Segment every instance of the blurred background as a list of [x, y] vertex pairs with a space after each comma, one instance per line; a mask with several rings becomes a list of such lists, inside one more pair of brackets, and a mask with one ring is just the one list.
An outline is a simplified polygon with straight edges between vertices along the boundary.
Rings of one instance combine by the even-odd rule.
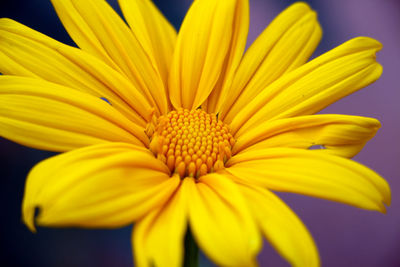
[[[378, 60], [384, 67], [383, 75], [379, 81], [325, 109], [322, 113], [332, 113], [362, 115], [378, 118], [383, 126], [375, 137], [355, 159], [373, 169], [385, 177], [391, 186], [393, 200], [387, 214], [362, 210], [328, 201], [290, 194], [279, 194], [293, 209], [308, 227], [316, 241], [323, 266], [353, 266], [373, 267], [380, 266], [391, 267], [400, 266], [400, 147], [399, 143], [400, 133], [400, 88], [398, 79], [400, 75], [400, 0], [336, 0], [334, 1], [306, 1], [317, 11], [324, 33], [321, 44], [315, 53], [314, 57], [356, 36], [369, 36], [377, 39], [383, 43], [384, 48], [378, 55]], [[0, 139], [0, 152], [1, 176], [0, 197], [2, 206], [0, 232], [0, 266], [133, 266], [130, 241], [131, 227], [117, 230], [95, 230], [39, 228], [37, 234], [32, 234], [23, 224], [21, 218], [21, 204], [23, 196], [25, 177], [33, 165], [54, 154], [24, 147], [4, 139]], [[9, 17], [67, 44], [74, 45], [59, 21], [49, 1], [45, 0], [3, 0], [0, 11], [0, 17]], [[249, 39], [250, 44], [277, 14], [294, 1], [284, 0], [250, 0], [251, 21]], [[177, 29], [181, 23], [184, 15], [191, 4], [191, 0], [154, 0], [156, 4]], [[266, 242], [259, 256], [260, 266], [289, 266]], [[213, 266], [203, 255], [202, 266]], [[116, 0], [107, 1], [119, 12]]]

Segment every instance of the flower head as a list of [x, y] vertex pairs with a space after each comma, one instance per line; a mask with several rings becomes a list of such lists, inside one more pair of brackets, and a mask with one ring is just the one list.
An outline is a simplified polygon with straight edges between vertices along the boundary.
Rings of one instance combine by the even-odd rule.
[[[248, 0], [195, 0], [177, 34], [150, 0], [118, 0], [128, 25], [102, 0], [51, 0], [68, 33], [80, 48], [67, 46], [9, 19], [0, 19], [0, 91], [0, 135], [27, 146], [64, 153], [39, 163], [28, 176], [23, 204], [23, 221], [35, 232], [35, 224], [43, 226], [119, 227], [135, 223], [132, 237], [135, 259], [138, 266], [182, 266], [184, 237], [189, 227], [200, 248], [217, 264], [225, 266], [252, 266], [261, 247], [262, 236], [266, 238], [286, 260], [295, 266], [319, 266], [318, 252], [311, 236], [300, 220], [272, 191], [292, 192], [336, 201], [362, 208], [385, 212], [385, 204], [390, 205], [390, 189], [384, 179], [368, 168], [348, 159], [358, 153], [380, 126], [376, 119], [346, 115], [312, 115], [337, 100], [368, 85], [379, 78], [383, 68], [376, 62], [375, 53], [382, 48], [378, 41], [365, 37], [355, 38], [308, 62], [321, 37], [321, 30], [314, 11], [305, 3], [297, 3], [284, 10], [245, 52], [245, 47], [249, 21]], [[309, 150], [317, 145], [324, 149]], [[35, 218], [36, 207], [41, 210]]]

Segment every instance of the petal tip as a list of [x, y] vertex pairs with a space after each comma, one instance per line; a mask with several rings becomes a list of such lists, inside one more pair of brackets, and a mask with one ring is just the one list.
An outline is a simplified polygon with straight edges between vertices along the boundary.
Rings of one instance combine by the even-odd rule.
[[372, 127], [376, 129], [377, 130], [381, 128], [382, 126], [381, 122], [377, 119], [375, 118], [371, 118], [371, 123]]
[[9, 21], [14, 21], [12, 19], [5, 17], [0, 17], [0, 22], [1, 24], [5, 23]]
[[387, 209], [391, 204], [391, 198], [390, 193], [384, 195], [382, 200], [378, 203], [377, 211], [383, 214], [387, 214]]
[[20, 24], [20, 23], [10, 18], [6, 17], [1, 17], [0, 20], [0, 29], [7, 30], [7, 28], [9, 28], [13, 26], [13, 25]]
[[375, 39], [370, 37], [362, 36], [360, 36], [353, 39], [353, 42], [362, 43], [367, 47], [370, 49], [374, 49], [377, 52], [381, 50], [383, 46], [382, 43]]
[[389, 187], [388, 190], [384, 196], [383, 203], [387, 205], [385, 206], [388, 206], [388, 208], [391, 204], [391, 192]]
[[379, 79], [383, 72], [383, 66], [377, 62], [376, 63], [376, 58], [374, 54], [374, 62], [372, 62], [371, 67], [371, 84]]
[[28, 228], [32, 233], [36, 233], [37, 231], [35, 225], [35, 213], [37, 213], [37, 208], [32, 207], [28, 206], [24, 206], [23, 211], [22, 218], [23, 216], [23, 221]]
[[299, 1], [300, 2], [296, 2], [290, 6], [290, 8], [305, 9], [303, 10], [307, 11], [311, 10], [311, 8], [309, 4], [307, 2]]
[[387, 210], [385, 206], [382, 204], [378, 207], [380, 208], [377, 210], [383, 214], [387, 214]]
[[315, 11], [311, 9], [304, 15], [304, 17], [303, 18], [308, 22], [310, 23], [311, 22], [316, 25], [315, 22], [317, 22], [318, 17], [318, 13]]

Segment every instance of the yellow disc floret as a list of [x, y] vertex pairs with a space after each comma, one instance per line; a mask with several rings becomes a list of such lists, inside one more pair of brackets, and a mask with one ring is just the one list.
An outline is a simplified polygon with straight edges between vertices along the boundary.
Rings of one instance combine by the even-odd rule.
[[179, 174], [181, 178], [188, 176], [197, 178], [202, 175], [222, 169], [225, 163], [231, 156], [231, 150], [235, 142], [234, 137], [230, 134], [228, 126], [218, 119], [215, 114], [209, 114], [200, 109], [194, 110], [178, 109], [158, 118], [151, 138], [150, 149], [156, 156], [160, 160], [166, 164], [170, 170], [171, 174], [175, 173]]

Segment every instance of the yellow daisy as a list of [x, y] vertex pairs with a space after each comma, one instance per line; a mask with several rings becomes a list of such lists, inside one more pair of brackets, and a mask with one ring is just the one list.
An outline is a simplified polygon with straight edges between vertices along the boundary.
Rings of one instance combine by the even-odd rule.
[[[23, 204], [23, 220], [35, 232], [35, 224], [42, 226], [68, 226], [113, 228], [134, 224], [132, 240], [136, 266], [179, 266], [183, 264], [185, 235], [189, 229], [201, 250], [219, 266], [254, 266], [264, 236], [292, 266], [319, 266], [318, 252], [311, 236], [300, 220], [272, 191], [292, 192], [336, 201], [366, 209], [385, 212], [385, 204], [390, 205], [390, 189], [384, 179], [370, 169], [348, 159], [358, 153], [368, 140], [373, 137], [380, 125], [376, 119], [346, 115], [312, 115], [341, 98], [377, 80], [383, 70], [375, 59], [375, 53], [382, 47], [378, 41], [365, 37], [355, 38], [306, 63], [321, 38], [321, 30], [314, 11], [305, 3], [297, 3], [284, 10], [244, 53], [249, 22], [249, 0], [195, 0], [189, 10], [178, 34], [150, 0], [118, 0], [128, 26], [104, 0], [51, 0], [68, 33], [80, 48], [67, 46], [10, 19], [0, 19], [0, 94], [0, 135], [26, 146], [64, 153], [39, 163], [28, 176]], [[310, 150], [317, 144], [325, 149]], [[189, 233], [186, 244], [191, 244]]]

